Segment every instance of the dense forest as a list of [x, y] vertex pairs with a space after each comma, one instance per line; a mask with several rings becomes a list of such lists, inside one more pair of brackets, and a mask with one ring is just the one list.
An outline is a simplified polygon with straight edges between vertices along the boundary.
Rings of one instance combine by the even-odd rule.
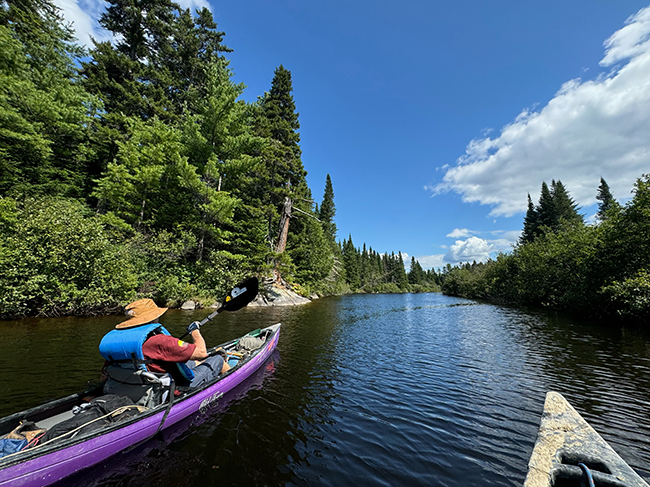
[[630, 322], [650, 323], [650, 175], [644, 175], [635, 182], [632, 199], [623, 206], [617, 202], [603, 178], [596, 192], [599, 210], [594, 224], [586, 224], [568, 191], [560, 181], [552, 181], [551, 188], [543, 182], [538, 204], [534, 205], [529, 194], [528, 207], [520, 240], [513, 250], [485, 263], [467, 263], [443, 269], [442, 288], [445, 294], [490, 300], [494, 302], [545, 307], [572, 312], [585, 316], [608, 319], [617, 318]]
[[254, 104], [240, 100], [245, 86], [234, 82], [223, 37], [207, 8], [193, 13], [168, 0], [134, 1], [110, 0], [99, 24], [114, 36], [115, 42], [95, 42], [89, 52], [75, 44], [74, 32], [63, 22], [56, 7], [48, 0], [9, 0], [0, 4], [0, 318], [43, 315], [107, 313], [140, 296], [174, 307], [191, 298], [207, 305], [225, 294], [227, 288], [249, 273], [286, 283], [303, 295], [438, 289], [435, 274], [424, 272], [417, 262], [406, 276], [401, 256], [356, 249], [351, 240], [337, 242], [333, 184], [328, 174], [320, 206], [314, 200], [301, 159], [299, 115], [294, 104], [291, 72], [281, 65], [274, 71], [270, 87]]

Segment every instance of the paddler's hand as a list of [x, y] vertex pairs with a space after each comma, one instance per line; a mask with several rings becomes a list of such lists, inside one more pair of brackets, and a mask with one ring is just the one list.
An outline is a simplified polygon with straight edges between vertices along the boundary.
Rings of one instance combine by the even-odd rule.
[[191, 335], [193, 331], [199, 331], [200, 329], [200, 322], [196, 321], [193, 321], [187, 328], [187, 333]]

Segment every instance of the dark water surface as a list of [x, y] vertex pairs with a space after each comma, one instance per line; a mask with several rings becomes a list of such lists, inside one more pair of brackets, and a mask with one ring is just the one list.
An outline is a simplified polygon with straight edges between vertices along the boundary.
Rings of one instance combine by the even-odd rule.
[[[155, 440], [68, 480], [64, 485], [141, 486], [304, 485], [432, 485], [451, 486], [522, 485], [535, 439], [546, 391], [558, 390], [636, 471], [650, 481], [650, 334], [484, 304], [437, 294], [403, 295], [361, 295], [319, 300], [303, 307], [243, 310], [222, 314], [202, 330], [210, 346], [277, 322], [283, 322], [277, 353], [261, 370], [231, 394], [209, 418], [191, 418]], [[100, 340], [122, 317], [106, 317], [90, 319], [70, 318], [0, 322], [0, 412], [3, 416], [85, 388], [88, 379], [97, 379], [102, 360], [96, 350]], [[174, 334], [180, 335], [191, 320], [204, 318], [210, 311], [185, 312], [169, 310], [160, 321]]]

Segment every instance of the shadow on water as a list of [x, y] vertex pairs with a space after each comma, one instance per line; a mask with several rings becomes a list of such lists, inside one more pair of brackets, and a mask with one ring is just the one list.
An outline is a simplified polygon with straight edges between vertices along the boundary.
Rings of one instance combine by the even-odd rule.
[[[650, 338], [647, 333], [577, 321], [538, 311], [507, 308], [436, 294], [400, 295], [356, 295], [322, 299], [301, 307], [261, 309], [247, 308], [234, 313], [224, 313], [202, 330], [209, 345], [215, 345], [259, 327], [283, 322], [277, 353], [268, 365], [226, 397], [207, 417], [195, 416], [148, 443], [68, 480], [67, 485], [121, 486], [301, 485], [521, 485], [535, 440], [546, 391], [559, 390], [592, 425], [641, 475], [650, 480]], [[5, 415], [84, 388], [88, 379], [96, 377], [102, 362], [96, 349], [101, 337], [123, 318], [26, 320], [0, 323], [0, 387], [6, 391], [0, 414]], [[179, 336], [190, 321], [208, 316], [209, 310], [186, 312], [169, 310], [161, 322], [174, 334]]]

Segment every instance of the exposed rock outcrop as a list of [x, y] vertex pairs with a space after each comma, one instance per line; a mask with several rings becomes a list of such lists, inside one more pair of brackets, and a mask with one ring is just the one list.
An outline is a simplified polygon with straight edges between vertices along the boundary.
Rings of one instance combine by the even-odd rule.
[[305, 304], [311, 302], [310, 299], [303, 297], [294, 292], [281, 282], [274, 281], [270, 282], [264, 282], [261, 287], [258, 296], [247, 306], [289, 306]]
[[181, 307], [182, 310], [194, 310], [198, 308], [199, 308], [198, 303], [194, 301], [190, 300], [188, 300], [183, 303]]

